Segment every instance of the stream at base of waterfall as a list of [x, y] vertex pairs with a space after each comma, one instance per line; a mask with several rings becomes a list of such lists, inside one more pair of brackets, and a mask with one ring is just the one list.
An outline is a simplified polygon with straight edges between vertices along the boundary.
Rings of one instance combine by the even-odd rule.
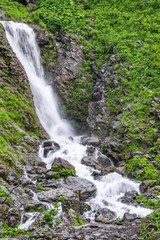
[[[115, 172], [112, 172], [104, 176], [100, 175], [100, 168], [94, 169], [91, 162], [88, 166], [82, 164], [82, 160], [87, 156], [88, 148], [87, 144], [82, 144], [83, 137], [76, 136], [72, 127], [68, 121], [63, 118], [59, 112], [55, 94], [53, 89], [47, 82], [43, 69], [40, 63], [40, 54], [38, 46], [35, 39], [35, 34], [31, 27], [25, 24], [8, 21], [10, 22], [3, 21], [2, 23], [6, 32], [7, 38], [14, 52], [16, 53], [17, 57], [23, 66], [28, 77], [34, 98], [34, 102], [37, 114], [42, 125], [50, 137], [49, 141], [51, 145], [55, 143], [59, 145], [59, 147], [56, 151], [50, 150], [44, 157], [44, 152], [45, 148], [41, 144], [39, 151], [39, 155], [46, 164], [48, 171], [54, 162], [54, 159], [59, 158], [64, 159], [75, 167], [76, 174], [78, 177], [69, 177], [74, 183], [70, 185], [73, 185], [78, 188], [80, 184], [79, 179], [87, 180], [95, 190], [95, 194], [85, 199], [85, 201], [91, 208], [91, 210], [86, 212], [85, 216], [94, 220], [96, 212], [106, 208], [113, 213], [114, 219], [119, 217], [122, 218], [125, 213], [135, 214], [139, 217], [143, 217], [151, 213], [151, 209], [146, 209], [139, 206], [129, 205], [118, 200], [123, 197], [127, 192], [136, 191], [139, 195], [139, 187], [140, 183], [128, 179]], [[29, 227], [34, 221], [36, 219], [37, 213], [28, 213], [28, 220], [24, 222], [23, 213], [20, 225], [20, 228], [24, 228], [28, 229]], [[94, 160], [97, 164], [99, 158], [105, 158], [105, 156], [101, 154], [98, 148], [92, 146], [93, 149], [90, 160]], [[43, 203], [46, 204], [46, 209], [50, 209], [54, 206], [44, 201]], [[33, 193], [33, 200], [40, 201], [36, 193]], [[64, 183], [60, 186], [62, 187], [73, 189]], [[109, 159], [109, 166], [113, 166], [113, 163]], [[24, 174], [27, 179], [28, 176], [24, 169]], [[73, 181], [77, 178], [77, 182]], [[95, 173], [98, 177], [95, 177]], [[37, 184], [35, 180], [35, 185]]]

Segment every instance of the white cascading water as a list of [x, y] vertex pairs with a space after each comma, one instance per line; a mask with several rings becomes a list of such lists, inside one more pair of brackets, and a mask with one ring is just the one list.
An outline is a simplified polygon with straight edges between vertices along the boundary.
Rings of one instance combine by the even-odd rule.
[[[97, 188], [97, 193], [95, 197], [88, 201], [89, 205], [95, 210], [106, 207], [106, 201], [107, 203], [107, 208], [115, 212], [118, 217], [122, 218], [125, 212], [131, 213], [136, 213], [139, 217], [143, 217], [151, 213], [152, 210], [128, 205], [117, 200], [127, 192], [134, 190], [139, 193], [139, 183], [130, 180], [125, 177], [123, 177], [117, 173], [111, 173], [95, 181], [91, 174], [94, 169], [81, 164], [81, 160], [86, 154], [86, 146], [80, 145], [80, 137], [75, 136], [71, 125], [64, 119], [62, 119], [57, 108], [57, 105], [52, 87], [46, 82], [43, 69], [40, 63], [40, 55], [33, 30], [26, 24], [11, 22], [13, 21], [7, 22], [3, 21], [2, 23], [5, 29], [7, 38], [10, 44], [24, 68], [29, 79], [34, 98], [34, 100], [36, 111], [42, 125], [52, 140], [58, 142], [61, 148], [54, 153], [49, 153], [47, 158], [43, 158], [43, 151], [41, 147], [39, 153], [43, 161], [47, 162], [47, 168], [49, 169], [55, 157], [61, 157], [69, 161], [73, 165], [75, 166], [77, 175], [94, 183]], [[68, 137], [73, 136], [73, 141]]]

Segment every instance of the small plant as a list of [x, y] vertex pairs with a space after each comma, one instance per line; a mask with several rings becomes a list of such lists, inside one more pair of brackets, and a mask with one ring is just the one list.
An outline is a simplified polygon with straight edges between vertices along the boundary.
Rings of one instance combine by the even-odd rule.
[[[54, 208], [50, 209], [49, 211], [44, 213], [44, 215], [43, 219], [48, 225], [52, 226], [54, 217], [55, 217], [59, 210], [60, 205], [58, 201], [54, 204]], [[54, 220], [58, 222], [56, 223], [59, 223], [59, 219], [58, 218]]]
[[55, 165], [57, 166], [52, 166], [52, 170], [51, 168], [52, 171], [59, 172], [61, 170], [59, 166]]
[[38, 183], [37, 187], [35, 188], [38, 190], [47, 191], [51, 189], [47, 188], [46, 188], [42, 186], [42, 183]]
[[60, 171], [61, 175], [65, 178], [67, 178], [69, 176], [75, 176], [74, 170], [72, 169], [63, 169], [61, 170]]
[[76, 213], [74, 223], [75, 226], [84, 225], [83, 221], [80, 219], [80, 214], [78, 213]]

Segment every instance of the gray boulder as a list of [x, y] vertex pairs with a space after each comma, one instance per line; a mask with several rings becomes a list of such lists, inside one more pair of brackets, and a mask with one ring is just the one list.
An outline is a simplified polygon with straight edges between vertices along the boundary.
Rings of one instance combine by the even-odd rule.
[[101, 166], [99, 166], [99, 162], [98, 161], [95, 157], [91, 156], [85, 156], [87, 157], [83, 157], [81, 161], [81, 163], [87, 166], [92, 167], [95, 169], [100, 170], [101, 168]]
[[86, 137], [81, 139], [81, 143], [84, 145], [92, 145], [96, 147], [100, 145], [101, 142], [100, 141], [97, 137]]
[[52, 166], [58, 166], [62, 169], [67, 169], [72, 170], [70, 169], [74, 170], [75, 173], [75, 167], [66, 160], [61, 158], [55, 158], [54, 162], [53, 162]]
[[102, 208], [102, 209], [97, 211], [95, 215], [95, 221], [98, 222], [102, 222], [109, 221], [113, 220], [116, 216], [116, 213], [107, 208]]
[[41, 191], [37, 193], [37, 196], [40, 201], [44, 201], [52, 203], [52, 202], [56, 202], [61, 196], [65, 196], [67, 199], [71, 199], [76, 197], [75, 193], [72, 190], [64, 188], [58, 188], [56, 189], [52, 189], [48, 191]]

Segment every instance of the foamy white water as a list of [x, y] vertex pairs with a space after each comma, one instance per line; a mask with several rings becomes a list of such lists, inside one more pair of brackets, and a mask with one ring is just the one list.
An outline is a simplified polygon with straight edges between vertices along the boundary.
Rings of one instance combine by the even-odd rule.
[[[139, 183], [130, 180], [116, 173], [111, 173], [106, 176], [104, 176], [99, 180], [94, 180], [91, 174], [94, 169], [81, 164], [81, 160], [86, 154], [86, 146], [80, 145], [80, 137], [75, 136], [72, 127], [66, 120], [61, 118], [58, 110], [55, 96], [52, 87], [48, 85], [44, 75], [43, 69], [40, 63], [40, 53], [35, 39], [35, 35], [32, 29], [28, 25], [20, 23], [10, 22], [2, 22], [3, 25], [6, 31], [7, 38], [10, 44], [24, 68], [28, 77], [34, 97], [34, 100], [36, 111], [41, 123], [51, 139], [59, 143], [61, 149], [53, 153], [49, 153], [47, 158], [43, 158], [43, 150], [40, 146], [39, 156], [47, 163], [47, 168], [50, 168], [54, 158], [57, 157], [61, 157], [69, 161], [73, 166], [74, 164], [78, 176], [86, 179], [94, 183], [97, 188], [97, 195], [88, 202], [94, 210], [106, 207], [107, 202], [107, 208], [117, 213], [117, 217], [123, 217], [125, 212], [136, 213], [139, 217], [143, 217], [151, 213], [151, 210], [139, 207], [136, 207], [122, 203], [118, 199], [123, 196], [126, 192], [134, 190], [139, 192]], [[69, 140], [69, 136], [73, 136], [73, 140]]]

